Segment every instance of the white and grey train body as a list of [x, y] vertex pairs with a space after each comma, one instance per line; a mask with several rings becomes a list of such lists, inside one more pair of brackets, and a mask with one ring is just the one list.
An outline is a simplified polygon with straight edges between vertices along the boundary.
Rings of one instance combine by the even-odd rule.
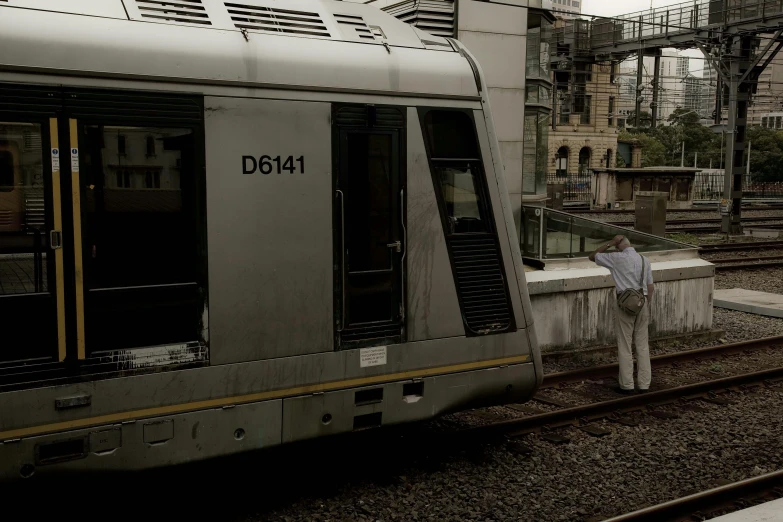
[[319, 0], [6, 0], [0, 6], [0, 382], [0, 477], [8, 479], [56, 470], [147, 468], [218, 456], [364, 428], [420, 420], [473, 405], [526, 401], [540, 383], [542, 372], [517, 239], [480, 68], [458, 42], [428, 35], [367, 5]]

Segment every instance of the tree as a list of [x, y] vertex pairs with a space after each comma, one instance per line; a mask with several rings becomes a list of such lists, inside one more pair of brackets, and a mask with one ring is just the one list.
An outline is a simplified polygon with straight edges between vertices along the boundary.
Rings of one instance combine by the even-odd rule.
[[665, 160], [666, 150], [663, 144], [654, 137], [644, 132], [621, 132], [617, 138], [621, 140], [637, 140], [641, 147], [642, 163], [642, 167], [647, 167], [662, 166], [666, 164]]
[[754, 126], [748, 128], [746, 139], [751, 142], [751, 153], [750, 170], [752, 178], [757, 181], [783, 181], [783, 170], [781, 167], [783, 164], [783, 131]]

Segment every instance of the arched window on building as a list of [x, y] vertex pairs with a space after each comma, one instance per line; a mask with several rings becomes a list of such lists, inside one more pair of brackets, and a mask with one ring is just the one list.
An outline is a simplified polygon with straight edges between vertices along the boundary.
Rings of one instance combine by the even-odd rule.
[[591, 157], [591, 149], [588, 147], [583, 147], [579, 153], [579, 169], [578, 171], [580, 175], [586, 175], [589, 173]]
[[558, 150], [555, 157], [556, 163], [556, 176], [566, 177], [568, 173], [568, 167], [569, 149], [565, 146], [561, 146]]

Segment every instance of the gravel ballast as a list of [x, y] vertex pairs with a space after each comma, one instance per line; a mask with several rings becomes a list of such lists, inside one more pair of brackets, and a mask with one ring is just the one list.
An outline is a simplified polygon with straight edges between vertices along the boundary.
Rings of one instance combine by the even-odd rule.
[[502, 442], [441, 454], [423, 470], [418, 466], [393, 472], [393, 480], [357, 480], [330, 497], [304, 497], [288, 506], [254, 516], [251, 520], [289, 522], [311, 520], [335, 521], [444, 520], [477, 521], [534, 520], [578, 521], [611, 516], [778, 469], [783, 466], [783, 395], [779, 389], [763, 390], [756, 395], [733, 395], [735, 402], [727, 407], [700, 402], [701, 413], [674, 409], [681, 417], [666, 421], [645, 417], [637, 428], [606, 422], [599, 423], [612, 432], [604, 438], [594, 438], [575, 428], [561, 432], [572, 439], [568, 444], [553, 445], [535, 434], [520, 439], [533, 451], [530, 455], [520, 455]]

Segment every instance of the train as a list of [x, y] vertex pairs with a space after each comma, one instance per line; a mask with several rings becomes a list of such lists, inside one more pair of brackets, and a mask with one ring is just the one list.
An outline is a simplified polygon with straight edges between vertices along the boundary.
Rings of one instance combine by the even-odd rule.
[[0, 3], [0, 313], [0, 480], [89, 471], [129, 471], [168, 466], [268, 448], [297, 441], [428, 419], [474, 406], [523, 402], [531, 398], [544, 377], [530, 302], [483, 71], [471, 53], [457, 40], [432, 36], [370, 6], [330, 0], [72, 0], [10, 0]]

